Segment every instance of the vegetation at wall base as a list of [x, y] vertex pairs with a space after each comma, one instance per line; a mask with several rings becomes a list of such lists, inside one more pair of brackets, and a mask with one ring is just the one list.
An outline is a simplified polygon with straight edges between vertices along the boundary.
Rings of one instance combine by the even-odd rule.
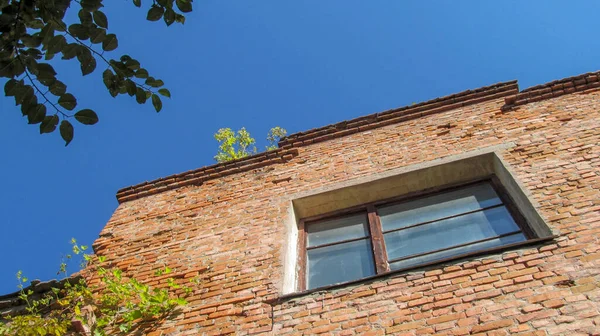
[[[26, 305], [25, 312], [6, 317], [6, 323], [0, 323], [0, 335], [34, 335], [43, 336], [50, 335], [61, 336], [69, 333], [75, 334], [101, 336], [109, 334], [126, 334], [175, 313], [177, 308], [188, 305], [184, 297], [193, 291], [191, 287], [179, 284], [171, 277], [166, 276], [173, 271], [166, 266], [154, 274], [164, 281], [162, 288], [153, 288], [132, 277], [126, 277], [120, 269], [113, 267], [107, 262], [105, 257], [86, 254], [87, 247], [78, 243], [72, 238], [72, 254], [65, 256], [69, 260], [76, 256], [80, 257], [82, 269], [80, 273], [94, 279], [94, 285], [88, 285], [83, 277], [64, 278], [60, 286], [53, 287], [39, 298], [34, 298], [34, 291], [23, 285], [29, 281], [19, 271], [16, 276], [19, 283], [19, 297]], [[59, 274], [67, 275], [67, 263], [62, 262]], [[190, 283], [197, 283], [197, 278], [193, 278]]]

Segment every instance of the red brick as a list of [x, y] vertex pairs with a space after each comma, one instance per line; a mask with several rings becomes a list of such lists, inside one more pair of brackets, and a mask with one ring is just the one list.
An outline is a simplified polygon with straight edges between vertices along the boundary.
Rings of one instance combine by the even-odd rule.
[[495, 329], [504, 328], [513, 325], [513, 321], [509, 319], [503, 319], [505, 320], [500, 320], [487, 323], [474, 326], [471, 330], [472, 333], [476, 333], [487, 332]]
[[319, 334], [327, 332], [332, 331], [340, 327], [340, 324], [328, 324], [319, 327], [313, 328], [307, 331], [308, 332], [309, 332], [312, 334]]
[[449, 314], [434, 318], [428, 320], [425, 322], [429, 325], [443, 323], [451, 321], [456, 321], [461, 318], [465, 316], [465, 314], [463, 313], [456, 313], [454, 314]]
[[506, 273], [505, 273], [501, 275], [502, 279], [511, 279], [540, 272], [539, 271], [539, 269], [535, 268], [528, 268], [518, 271], [514, 271]]
[[564, 292], [560, 291], [553, 291], [555, 292], [550, 292], [542, 294], [529, 297], [528, 300], [531, 303], [536, 303], [556, 298], [559, 298], [564, 296]]

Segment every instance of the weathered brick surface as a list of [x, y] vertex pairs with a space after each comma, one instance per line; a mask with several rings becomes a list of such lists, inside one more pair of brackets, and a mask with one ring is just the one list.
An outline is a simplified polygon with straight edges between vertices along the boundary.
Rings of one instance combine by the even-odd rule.
[[[161, 285], [153, 276], [154, 270], [168, 264], [183, 283], [196, 275], [201, 279], [183, 313], [149, 335], [218, 335], [222, 334], [309, 335], [457, 335], [480, 334], [493, 335], [600, 334], [600, 243], [600, 91], [583, 91], [580, 83], [577, 91], [557, 94], [536, 102], [524, 103], [522, 94], [511, 109], [503, 109], [506, 97], [497, 97], [383, 126], [297, 146], [297, 155], [257, 168], [219, 176], [139, 198], [130, 196], [119, 206], [94, 245], [97, 252], [105, 255], [127, 272], [156, 285]], [[537, 209], [557, 237], [554, 241], [539, 245], [388, 276], [353, 285], [281, 300], [286, 229], [283, 224], [289, 205], [288, 195], [484, 147], [511, 142], [515, 145], [500, 154], [537, 204]]]

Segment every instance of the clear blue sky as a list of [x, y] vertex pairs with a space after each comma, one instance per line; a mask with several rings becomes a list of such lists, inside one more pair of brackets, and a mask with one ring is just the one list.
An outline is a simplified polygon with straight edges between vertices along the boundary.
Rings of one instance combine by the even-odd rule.
[[518, 79], [521, 88], [600, 69], [600, 45], [598, 41], [600, 1], [468, 1], [260, 0], [198, 0], [185, 25], [174, 25], [167, 29], [164, 24], [145, 22], [145, 12], [134, 7], [130, 1], [106, 1], [110, 30], [120, 36], [120, 51], [139, 59], [150, 72], [164, 80], [173, 95], [158, 115], [150, 105], [139, 105], [128, 97], [111, 98], [104, 88], [99, 71], [81, 80], [77, 63], [64, 61], [60, 63], [61, 78], [79, 99], [80, 107], [92, 107], [99, 113], [101, 123], [91, 127], [77, 126], [74, 143], [65, 148], [58, 133], [40, 136], [37, 127], [28, 125], [11, 99], [0, 97], [2, 120], [0, 126], [3, 186], [0, 195], [0, 253], [2, 260], [0, 275], [0, 294], [16, 290], [14, 274], [21, 268], [30, 278], [53, 279], [62, 254], [68, 250], [71, 236], [91, 245], [117, 206], [115, 192], [123, 187], [212, 164], [217, 145], [211, 136], [221, 127], [246, 127], [258, 140], [262, 149], [268, 128], [280, 125], [292, 133], [497, 82]]

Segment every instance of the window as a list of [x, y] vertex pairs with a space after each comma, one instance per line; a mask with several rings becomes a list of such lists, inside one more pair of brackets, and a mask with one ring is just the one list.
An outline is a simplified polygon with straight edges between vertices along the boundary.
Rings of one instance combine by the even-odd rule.
[[300, 244], [303, 249], [300, 253], [301, 272], [300, 289], [312, 289], [339, 283], [343, 283], [384, 273], [443, 261], [527, 241], [534, 238], [534, 234], [508, 198], [494, 177], [459, 187], [446, 188], [412, 197], [373, 203], [327, 215], [300, 220]]

